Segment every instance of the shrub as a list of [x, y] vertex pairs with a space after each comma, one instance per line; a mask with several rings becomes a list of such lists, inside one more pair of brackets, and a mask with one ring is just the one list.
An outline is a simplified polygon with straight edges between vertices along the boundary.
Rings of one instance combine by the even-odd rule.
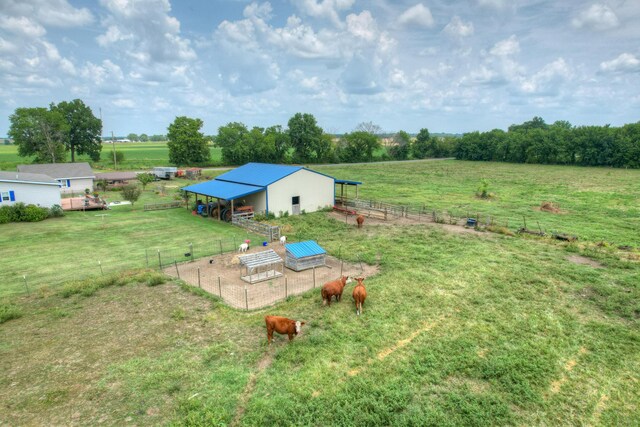
[[139, 198], [141, 194], [142, 190], [138, 185], [132, 183], [122, 187], [121, 192], [122, 190], [122, 197], [133, 205]]
[[63, 217], [64, 215], [64, 211], [61, 207], [61, 206], [56, 204], [56, 205], [51, 206], [48, 213], [51, 218], [59, 217]]
[[12, 208], [9, 206], [3, 206], [1, 207], [0, 208], [0, 224], [4, 224], [12, 221]]
[[49, 214], [49, 210], [46, 208], [44, 208], [30, 204], [26, 206], [24, 212], [24, 216], [22, 217], [22, 221], [29, 222], [37, 222], [45, 220]]
[[0, 303], [0, 324], [1, 324], [10, 320], [18, 318], [22, 316], [22, 312], [20, 308], [14, 304], [8, 303]]
[[22, 221], [25, 215], [26, 206], [23, 202], [20, 202], [16, 203], [12, 206], [9, 208], [11, 209], [10, 214], [11, 222], [18, 222]]

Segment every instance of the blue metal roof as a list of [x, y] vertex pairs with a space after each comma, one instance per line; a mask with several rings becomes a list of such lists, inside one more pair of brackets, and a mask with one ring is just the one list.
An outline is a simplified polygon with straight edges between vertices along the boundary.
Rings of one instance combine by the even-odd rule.
[[286, 244], [286, 251], [290, 253], [295, 258], [300, 258], [317, 255], [326, 254], [326, 252], [323, 248], [318, 245], [318, 243], [312, 240], [296, 243]]
[[248, 163], [221, 175], [216, 178], [216, 180], [231, 182], [264, 187], [269, 185], [299, 170], [304, 169], [300, 166], [296, 166], [260, 163]]
[[360, 185], [363, 183], [358, 181], [345, 180], [335, 179], [335, 183], [338, 184], [356, 185]]
[[252, 185], [247, 185], [215, 180], [204, 182], [188, 186], [182, 188], [182, 190], [207, 196], [228, 200], [236, 199], [244, 196], [262, 191], [265, 191], [265, 188]]

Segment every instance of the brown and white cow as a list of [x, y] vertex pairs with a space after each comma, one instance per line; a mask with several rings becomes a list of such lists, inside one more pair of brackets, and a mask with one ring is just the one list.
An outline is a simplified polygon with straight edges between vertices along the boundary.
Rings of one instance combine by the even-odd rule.
[[267, 315], [265, 319], [267, 331], [268, 342], [270, 346], [272, 340], [274, 331], [280, 334], [287, 334], [290, 341], [301, 332], [301, 327], [306, 323], [304, 322], [298, 321], [279, 316]]
[[363, 225], [365, 219], [364, 215], [359, 215], [356, 217], [357, 227], [357, 228], [361, 228]]
[[327, 304], [330, 306], [332, 298], [335, 296], [336, 297], [336, 301], [340, 301], [344, 288], [346, 284], [351, 282], [351, 279], [347, 276], [341, 276], [340, 278], [329, 282], [325, 283], [322, 288], [321, 293], [323, 301], [323, 305]]
[[352, 294], [356, 308], [356, 313], [358, 316], [364, 311], [362, 306], [366, 298], [367, 294], [366, 289], [363, 282], [365, 278], [354, 278], [357, 282], [356, 286], [355, 286]]

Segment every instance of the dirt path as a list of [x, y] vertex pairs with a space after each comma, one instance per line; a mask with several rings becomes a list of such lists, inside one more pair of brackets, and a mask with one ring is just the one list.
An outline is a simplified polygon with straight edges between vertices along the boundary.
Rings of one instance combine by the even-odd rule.
[[230, 424], [232, 427], [240, 425], [245, 412], [247, 404], [252, 396], [259, 375], [271, 365], [273, 361], [273, 353], [267, 350], [262, 358], [258, 363], [255, 371], [251, 373], [248, 382], [238, 400], [236, 412], [234, 418]]

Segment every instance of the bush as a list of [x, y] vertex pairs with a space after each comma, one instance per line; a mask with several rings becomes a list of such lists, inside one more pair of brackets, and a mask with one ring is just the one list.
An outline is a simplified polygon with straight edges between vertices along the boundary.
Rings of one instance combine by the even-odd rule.
[[49, 214], [49, 210], [46, 208], [44, 208], [30, 204], [25, 207], [24, 216], [22, 217], [22, 221], [29, 222], [37, 222], [45, 220]]
[[53, 218], [58, 217], [62, 217], [64, 216], [64, 212], [60, 205], [54, 205], [49, 208], [49, 217]]
[[8, 223], [12, 221], [12, 208], [9, 206], [4, 206], [0, 207], [0, 224], [3, 224]]
[[10, 207], [11, 210], [10, 213], [11, 222], [18, 222], [22, 221], [25, 216], [26, 206], [23, 202], [19, 202]]
[[1, 324], [10, 320], [18, 318], [22, 316], [22, 312], [19, 307], [13, 304], [9, 303], [0, 303], [0, 324]]

